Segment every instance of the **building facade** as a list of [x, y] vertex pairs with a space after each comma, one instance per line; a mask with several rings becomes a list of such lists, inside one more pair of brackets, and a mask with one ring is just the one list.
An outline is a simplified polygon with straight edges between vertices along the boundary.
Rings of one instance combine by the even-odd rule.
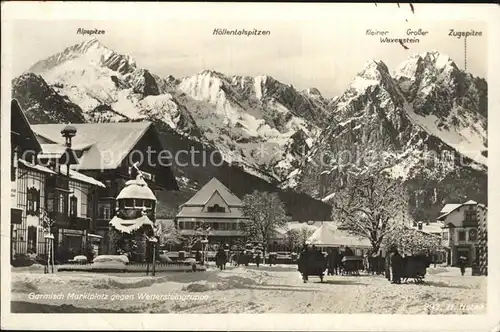
[[44, 257], [46, 253], [45, 235], [50, 231], [54, 236], [54, 248], [56, 259], [60, 261], [85, 252], [86, 244], [93, 229], [93, 200], [97, 187], [105, 187], [101, 182], [71, 169], [68, 171], [67, 165], [49, 162], [45, 163], [41, 162], [42, 149], [26, 118], [17, 101], [13, 100], [11, 105], [11, 146], [12, 150], [11, 171], [11, 260], [20, 255], [34, 255]]
[[447, 205], [443, 208], [442, 213], [437, 220], [443, 223], [442, 242], [444, 246], [448, 248], [448, 263], [451, 265], [456, 265], [458, 261], [458, 257], [463, 256], [467, 257], [467, 261], [469, 266], [477, 264], [479, 259], [478, 250], [478, 228], [479, 226], [478, 215], [483, 215], [487, 220], [487, 208], [484, 204], [480, 204], [471, 200], [462, 204], [451, 204]]
[[218, 243], [232, 245], [238, 242], [242, 243], [246, 241], [247, 237], [245, 231], [245, 223], [248, 219], [243, 214], [243, 205], [242, 201], [216, 178], [212, 178], [187, 202], [180, 206], [180, 210], [175, 219], [175, 223], [180, 232], [183, 237], [187, 237], [206, 236], [210, 244]]
[[[110, 222], [116, 214], [118, 210], [116, 198], [131, 177], [131, 171], [136, 167], [140, 169], [141, 173], [149, 188], [154, 191], [165, 190], [178, 190], [177, 183], [170, 166], [169, 154], [161, 142], [158, 133], [151, 122], [123, 122], [119, 123], [99, 123], [73, 124], [79, 134], [73, 138], [73, 149], [80, 163], [73, 167], [81, 173], [99, 180], [105, 186], [98, 189], [94, 198], [95, 224], [95, 231], [102, 239], [99, 250], [105, 253], [110, 252], [109, 232]], [[61, 137], [55, 134], [65, 126], [57, 123], [32, 126], [42, 146], [64, 143]]]

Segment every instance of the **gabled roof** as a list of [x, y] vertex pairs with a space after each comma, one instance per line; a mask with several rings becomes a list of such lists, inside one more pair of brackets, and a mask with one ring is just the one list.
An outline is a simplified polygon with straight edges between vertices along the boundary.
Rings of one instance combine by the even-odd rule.
[[[442, 228], [446, 227], [445, 226], [444, 224], [440, 222], [430, 223], [428, 225], [424, 222], [422, 222], [422, 228], [420, 231], [431, 234], [440, 233], [442, 232]], [[418, 230], [418, 223], [416, 226], [412, 226], [411, 228]]]
[[205, 184], [194, 196], [185, 203], [180, 206], [181, 208], [185, 206], [202, 206], [206, 205], [211, 198], [217, 191], [219, 194], [229, 207], [240, 207], [243, 205], [241, 200], [216, 178], [213, 178]]
[[16, 141], [22, 142], [21, 144], [27, 149], [32, 149], [35, 153], [39, 153], [41, 151], [41, 147], [34, 133], [24, 112], [16, 99], [12, 99], [11, 104], [11, 135], [16, 135]]
[[371, 247], [370, 241], [366, 238], [358, 237], [347, 232], [342, 230], [339, 230], [336, 226], [324, 223], [311, 235], [307, 241], [308, 243], [317, 245], [318, 246], [340, 246], [363, 247]]
[[[19, 159], [18, 162], [28, 168], [44, 173], [51, 174], [51, 175], [60, 174], [67, 175], [67, 170], [66, 165], [60, 165], [60, 169], [56, 171], [48, 168], [42, 165], [34, 164], [31, 163], [22, 159]], [[85, 175], [74, 170], [70, 170], [69, 177], [73, 180], [105, 188], [105, 185], [101, 182], [91, 177]]]
[[301, 222], [291, 221], [293, 222], [286, 222], [288, 223], [284, 226], [277, 229], [276, 230], [276, 235], [281, 236], [287, 233], [288, 231], [295, 230], [299, 231], [303, 229], [307, 229], [313, 232], [317, 229], [319, 228], [320, 224], [316, 225], [315, 223]]
[[436, 219], [440, 221], [447, 216], [452, 212], [458, 209], [463, 206], [468, 205], [477, 205], [483, 208], [487, 209], [487, 207], [483, 204], [477, 203], [477, 202], [473, 200], [472, 200], [467, 201], [467, 202], [459, 204], [446, 204], [440, 212], [442, 214]]
[[[120, 122], [118, 123], [94, 123], [72, 124], [77, 130], [76, 136], [72, 140], [72, 144], [81, 149], [89, 148], [79, 160], [81, 162], [75, 168], [81, 170], [106, 169], [114, 169], [118, 167], [123, 160], [136, 144], [143, 136], [151, 126], [152, 122]], [[32, 126], [34, 132], [39, 136], [47, 140], [61, 144], [64, 144], [64, 139], [61, 134], [61, 130], [68, 124], [43, 124]]]
[[447, 204], [441, 209], [440, 214], [450, 213], [448, 212], [450, 212], [461, 206], [461, 204]]

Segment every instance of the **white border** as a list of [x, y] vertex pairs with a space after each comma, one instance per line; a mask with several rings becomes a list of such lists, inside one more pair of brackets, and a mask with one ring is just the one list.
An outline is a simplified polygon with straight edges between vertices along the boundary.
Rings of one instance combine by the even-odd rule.
[[[378, 330], [419, 331], [424, 330], [493, 331], [500, 321], [499, 280], [499, 255], [491, 254], [500, 252], [498, 242], [489, 240], [488, 315], [474, 316], [369, 315], [364, 314], [348, 315], [310, 314], [306, 316], [299, 314], [224, 314], [223, 319], [217, 315], [177, 314], [10, 314], [10, 282], [9, 251], [10, 187], [2, 184], [1, 189], [2, 204], [1, 215], [2, 288], [1, 322], [2, 328], [31, 329], [120, 329], [241, 330]], [[10, 114], [10, 61], [12, 57], [9, 46], [11, 19], [92, 20], [159, 20], [172, 19], [197, 20], [209, 17], [214, 20], [218, 18], [287, 20], [327, 18], [333, 20], [352, 19], [368, 21], [386, 21], [403, 19], [408, 13], [397, 8], [396, 4], [379, 4], [376, 8], [373, 3], [360, 4], [254, 3], [194, 3], [56, 2], [2, 2], [2, 89], [1, 136], [2, 183], [8, 183], [8, 166], [10, 138], [9, 132]], [[499, 116], [500, 95], [497, 90], [500, 85], [498, 74], [500, 56], [498, 51], [500, 24], [500, 6], [480, 4], [415, 4], [415, 20], [461, 20], [474, 19], [488, 22], [489, 50], [488, 54], [489, 138], [489, 239], [494, 240], [499, 232], [500, 213], [498, 208], [500, 179], [494, 174], [500, 165], [500, 143]]]

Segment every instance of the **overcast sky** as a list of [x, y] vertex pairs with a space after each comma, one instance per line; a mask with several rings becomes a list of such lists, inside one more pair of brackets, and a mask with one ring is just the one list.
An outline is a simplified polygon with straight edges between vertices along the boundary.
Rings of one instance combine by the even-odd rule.
[[[147, 69], [159, 75], [171, 75], [178, 77], [192, 75], [204, 69], [210, 69], [229, 74], [256, 76], [266, 74], [300, 89], [316, 86], [324, 96], [331, 97], [342, 93], [357, 72], [361, 71], [365, 63], [372, 59], [384, 61], [391, 70], [401, 62], [414, 53], [437, 50], [450, 56], [460, 68], [464, 68], [464, 40], [447, 36], [450, 28], [462, 31], [473, 29], [482, 32], [484, 36], [468, 38], [467, 69], [474, 75], [487, 78], [487, 25], [477, 21], [450, 21], [446, 22], [405, 20], [389, 23], [368, 23], [364, 20], [347, 18], [342, 19], [293, 20], [216, 20], [114, 21], [75, 21], [59, 20], [15, 21], [12, 31], [13, 35], [11, 41], [13, 55], [12, 72], [15, 77], [28, 69], [34, 63], [88, 38], [77, 34], [77, 28], [105, 30], [105, 34], [98, 37], [103, 44], [119, 53], [130, 55], [135, 58], [139, 67]], [[407, 28], [426, 30], [428, 34], [420, 38], [420, 43], [407, 45], [411, 48], [407, 51], [400, 44], [380, 44], [380, 37], [367, 36], [365, 31], [369, 29], [388, 30], [390, 38], [405, 37]], [[213, 36], [213, 28], [237, 28], [270, 30], [270, 36]]]

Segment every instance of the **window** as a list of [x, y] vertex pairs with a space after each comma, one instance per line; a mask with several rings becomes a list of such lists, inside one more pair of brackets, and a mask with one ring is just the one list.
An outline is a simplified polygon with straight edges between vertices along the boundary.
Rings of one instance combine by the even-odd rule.
[[124, 208], [134, 208], [134, 200], [132, 199], [125, 199], [123, 200], [124, 204]]
[[27, 204], [26, 211], [27, 215], [37, 215], [39, 212], [39, 204], [40, 196], [39, 192], [36, 188], [32, 187], [27, 190]]
[[465, 221], [476, 221], [477, 219], [477, 215], [475, 211], [472, 209], [468, 209], [470, 210], [465, 211]]
[[111, 219], [111, 203], [107, 202], [99, 202], [98, 205], [98, 219]]
[[459, 231], [458, 234], [458, 240], [461, 241], [465, 241], [466, 235], [465, 231]]
[[214, 230], [218, 230], [219, 228], [219, 223], [213, 223], [213, 228]]
[[448, 240], [449, 239], [448, 232], [443, 232], [442, 237], [443, 240]]
[[231, 230], [236, 230], [237, 228], [237, 224], [235, 223], [231, 223]]
[[94, 213], [94, 205], [93, 207], [94, 201], [94, 195], [91, 193], [90, 192], [87, 196], [87, 217], [93, 218], [94, 216], [93, 211]]
[[63, 193], [61, 193], [58, 195], [57, 212], [62, 213], [67, 213], [67, 195]]
[[208, 207], [208, 212], [225, 212], [225, 208], [220, 206], [217, 204], [214, 205], [210, 207]]
[[71, 196], [70, 201], [70, 216], [72, 217], [76, 217], [78, 213], [77, 212], [78, 208], [77, 210], [78, 204], [78, 200], [76, 196]]
[[48, 193], [47, 191], [46, 206], [48, 212], [54, 212], [54, 202], [55, 198], [54, 196], [54, 192], [49, 191]]
[[477, 230], [475, 229], [471, 229], [469, 232], [469, 241], [477, 241]]

